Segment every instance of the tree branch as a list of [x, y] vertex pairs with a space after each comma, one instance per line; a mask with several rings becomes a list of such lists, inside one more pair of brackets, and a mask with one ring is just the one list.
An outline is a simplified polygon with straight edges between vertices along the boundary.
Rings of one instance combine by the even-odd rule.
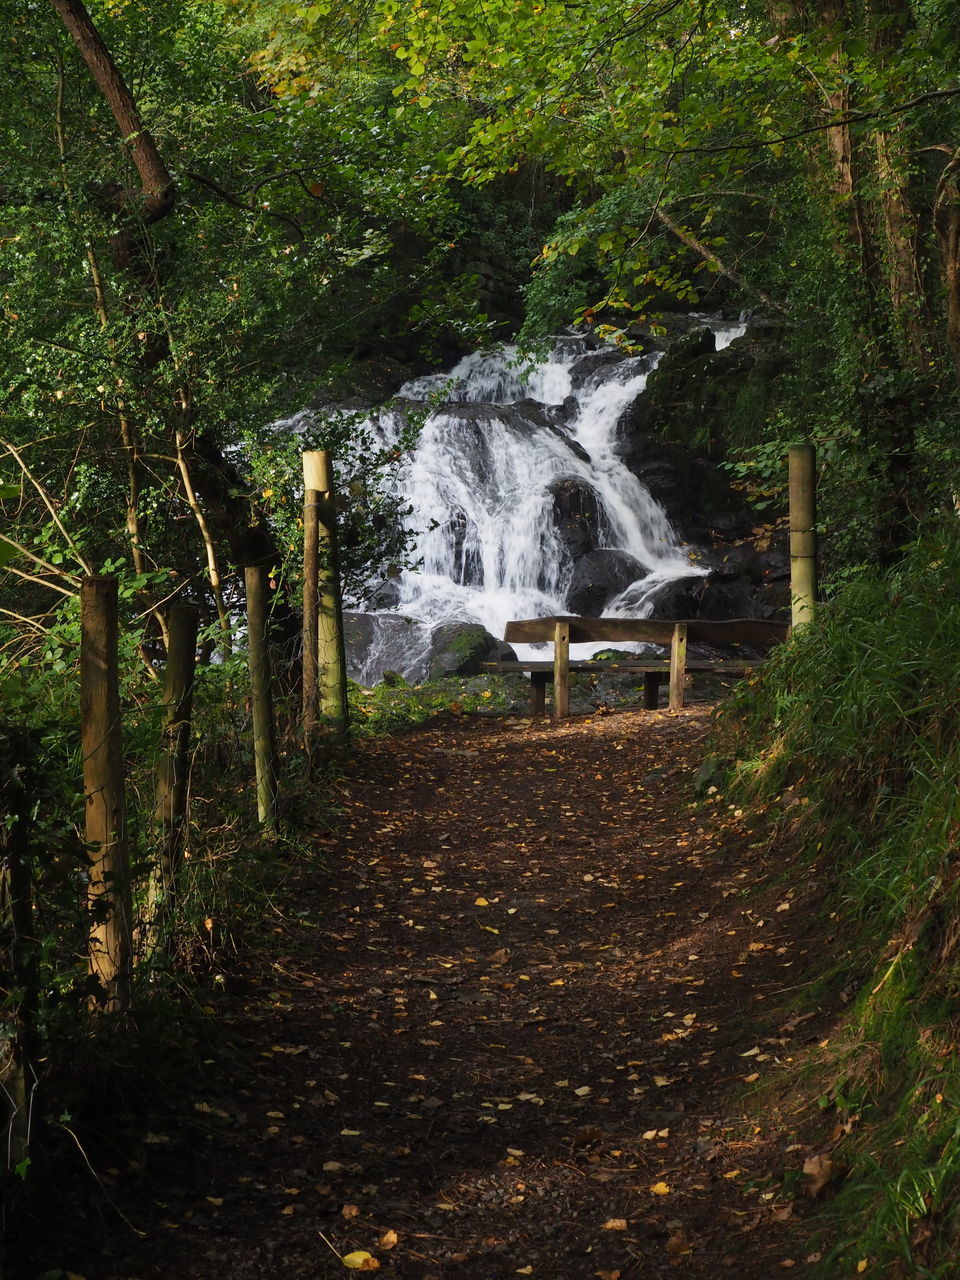
[[81, 0], [51, 0], [52, 5], [78, 49], [117, 122], [124, 146], [128, 148], [141, 182], [143, 201], [141, 213], [147, 222], [156, 222], [168, 214], [174, 205], [175, 186], [150, 133], [144, 126], [132, 95]]
[[656, 216], [673, 234], [707, 261], [712, 263], [720, 273], [745, 292], [756, 296], [767, 306], [784, 315], [788, 314], [788, 308], [774, 299], [763, 290], [750, 284], [718, 257], [715, 252], [697, 238], [693, 233], [677, 224], [659, 205], [654, 211]]
[[774, 146], [816, 133], [874, 119], [882, 119], [902, 114], [931, 101], [960, 96], [960, 87], [947, 89], [931, 90], [898, 104], [870, 111], [851, 111], [826, 122], [769, 138], [752, 141], [712, 146], [698, 146], [669, 149], [646, 147], [642, 149], [659, 154], [672, 156], [690, 154], [710, 154], [761, 149]]
[[[306, 236], [301, 226], [294, 218], [279, 212], [264, 208], [235, 196], [214, 180], [195, 171], [186, 171], [186, 177], [212, 191], [226, 203], [236, 208], [260, 215], [264, 215], [284, 223], [292, 229], [301, 243], [306, 243]], [[261, 182], [258, 187], [265, 184]]]

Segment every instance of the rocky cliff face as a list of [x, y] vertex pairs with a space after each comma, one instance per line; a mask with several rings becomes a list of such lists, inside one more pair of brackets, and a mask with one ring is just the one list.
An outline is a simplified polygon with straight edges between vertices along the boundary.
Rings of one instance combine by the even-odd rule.
[[781, 322], [752, 319], [743, 337], [719, 352], [712, 331], [696, 326], [669, 343], [647, 386], [621, 420], [620, 455], [665, 509], [682, 540], [697, 549], [698, 561], [710, 571], [704, 579], [670, 583], [658, 597], [655, 612], [659, 617], [778, 617], [790, 611], [789, 563], [786, 533], [767, 526], [757, 531], [757, 518], [721, 463], [736, 452], [737, 439], [749, 438], [775, 398], [777, 379], [785, 372]]

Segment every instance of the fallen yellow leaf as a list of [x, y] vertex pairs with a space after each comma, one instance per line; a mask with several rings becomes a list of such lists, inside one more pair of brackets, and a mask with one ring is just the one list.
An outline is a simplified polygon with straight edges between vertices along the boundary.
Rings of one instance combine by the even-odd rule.
[[379, 1261], [366, 1251], [358, 1250], [343, 1256], [342, 1261], [345, 1267], [362, 1271], [371, 1271], [379, 1269]]
[[601, 1229], [613, 1231], [627, 1231], [627, 1221], [622, 1218], [612, 1218], [604, 1222]]
[[670, 1193], [670, 1188], [664, 1181], [659, 1181], [652, 1185], [649, 1189], [652, 1194], [659, 1195], [666, 1195]]

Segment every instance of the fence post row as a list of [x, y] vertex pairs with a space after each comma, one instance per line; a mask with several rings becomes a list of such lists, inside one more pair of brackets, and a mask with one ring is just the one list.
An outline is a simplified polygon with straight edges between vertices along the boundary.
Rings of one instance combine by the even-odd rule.
[[103, 991], [95, 1006], [103, 1004], [109, 1012], [125, 1010], [130, 1005], [132, 958], [132, 904], [125, 808], [123, 758], [118, 675], [118, 591], [116, 578], [91, 574], [81, 582], [81, 728], [85, 807], [85, 836], [90, 858], [88, 885], [89, 931], [89, 969]]

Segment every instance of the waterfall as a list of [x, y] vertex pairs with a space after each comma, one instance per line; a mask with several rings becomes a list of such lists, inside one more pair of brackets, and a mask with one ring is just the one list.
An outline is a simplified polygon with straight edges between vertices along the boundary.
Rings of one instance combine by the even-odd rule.
[[[416, 540], [414, 558], [421, 566], [400, 575], [390, 607], [368, 618], [366, 654], [352, 672], [363, 682], [374, 682], [388, 668], [415, 680], [424, 674], [434, 628], [449, 623], [478, 623], [498, 638], [510, 619], [576, 612], [568, 598], [576, 582], [581, 529], [592, 560], [612, 572], [617, 580], [601, 602], [603, 613], [639, 617], [651, 614], [657, 593], [670, 580], [703, 574], [676, 537], [667, 515], [618, 455], [618, 422], [642, 391], [660, 353], [629, 356], [578, 335], [561, 335], [545, 359], [525, 365], [514, 347], [468, 355], [452, 371], [408, 381], [393, 404], [370, 420], [384, 445], [390, 446], [410, 410], [429, 411], [416, 447], [396, 481]], [[746, 325], [702, 317], [715, 333], [718, 350], [741, 335]], [[598, 646], [574, 646], [573, 657], [585, 657]], [[564, 501], [580, 509], [564, 513]], [[528, 646], [518, 656], [534, 656]]]

